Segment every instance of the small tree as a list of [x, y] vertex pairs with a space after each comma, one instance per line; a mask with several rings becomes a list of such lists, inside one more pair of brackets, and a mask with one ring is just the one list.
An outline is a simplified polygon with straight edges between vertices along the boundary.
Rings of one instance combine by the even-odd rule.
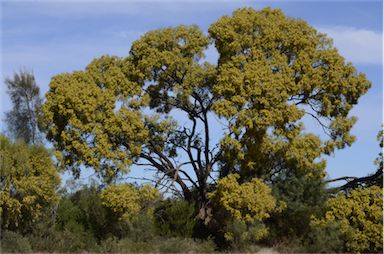
[[12, 104], [13, 108], [8, 113], [7, 111], [5, 121], [7, 124], [8, 130], [13, 137], [17, 139], [23, 139], [28, 144], [33, 144], [42, 141], [38, 126], [39, 118], [39, 112], [42, 102], [39, 93], [39, 88], [36, 83], [34, 75], [30, 72], [23, 70], [14, 74], [13, 78], [6, 78], [5, 81]]
[[35, 145], [29, 146], [22, 142], [13, 143], [7, 137], [0, 135], [0, 142], [1, 173], [0, 182], [0, 200], [1, 226], [3, 229], [16, 230], [23, 232], [30, 230], [30, 226], [35, 222], [59, 201], [57, 190], [60, 184], [60, 178], [48, 151], [43, 147], [39, 145]]

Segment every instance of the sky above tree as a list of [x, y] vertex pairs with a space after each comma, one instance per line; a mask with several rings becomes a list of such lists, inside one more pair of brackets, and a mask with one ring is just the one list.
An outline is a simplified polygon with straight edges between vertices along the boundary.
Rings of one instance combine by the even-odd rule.
[[[337, 152], [331, 157], [325, 157], [328, 161], [327, 170], [331, 178], [347, 175], [362, 176], [375, 171], [373, 162], [380, 150], [376, 137], [382, 122], [382, 100], [383, 96], [382, 85], [382, 3], [378, 1], [235, 1], [229, 3], [225, 1], [86, 1], [69, 1], [65, 2], [47, 1], [26, 1], [2, 1], [1, 6], [2, 28], [1, 63], [2, 67], [1, 76], [2, 81], [21, 68], [33, 71], [43, 94], [47, 91], [51, 77], [60, 73], [83, 69], [93, 59], [102, 55], [127, 56], [132, 42], [149, 30], [184, 24], [188, 25], [197, 24], [204, 31], [221, 16], [230, 14], [236, 9], [242, 7], [251, 7], [258, 9], [268, 6], [282, 9], [286, 15], [306, 20], [310, 25], [332, 37], [336, 46], [347, 61], [351, 61], [359, 72], [365, 72], [373, 87], [359, 101], [352, 111], [359, 119], [352, 131], [358, 140], [350, 147]], [[0, 90], [1, 101], [0, 108], [2, 118], [0, 129], [4, 130], [4, 113], [12, 108], [3, 83]], [[322, 135], [320, 127], [312, 120], [306, 121], [307, 131]], [[212, 46], [206, 51], [207, 60], [214, 64], [217, 59], [217, 53]], [[133, 176], [138, 172], [132, 171]]]

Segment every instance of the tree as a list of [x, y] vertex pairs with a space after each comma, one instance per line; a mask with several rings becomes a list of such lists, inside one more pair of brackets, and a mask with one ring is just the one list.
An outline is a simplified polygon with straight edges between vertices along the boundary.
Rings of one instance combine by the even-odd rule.
[[14, 138], [18, 139], [22, 139], [28, 144], [34, 144], [41, 141], [41, 137], [38, 126], [39, 120], [39, 112], [42, 102], [39, 93], [39, 88], [36, 83], [34, 75], [30, 72], [21, 69], [20, 73], [15, 73], [12, 80], [11, 78], [5, 78], [5, 84], [7, 85], [8, 93], [12, 102], [13, 106], [12, 110], [6, 113], [5, 123], [7, 123], [8, 129]]
[[18, 142], [14, 143], [4, 136], [0, 136], [0, 150], [1, 166], [0, 189], [0, 201], [1, 225], [2, 229], [17, 230], [24, 232], [31, 229], [30, 226], [51, 209], [60, 200], [56, 192], [60, 184], [60, 179], [49, 153], [45, 148], [39, 145], [35, 145], [29, 146], [22, 142]]
[[[224, 16], [210, 26], [208, 37], [196, 26], [181, 26], [150, 31], [133, 43], [129, 56], [122, 58], [107, 55], [94, 60], [82, 71], [57, 75], [51, 81], [46, 103], [43, 105], [48, 138], [59, 152], [58, 156], [62, 166], [79, 175], [80, 165], [91, 167], [110, 182], [118, 173], [126, 173], [131, 165], [146, 166], [163, 175], [160, 180], [167, 179], [174, 191], [180, 191], [186, 200], [196, 202], [200, 211], [205, 214], [210, 202], [207, 193], [214, 189], [216, 180], [233, 173], [239, 174], [239, 185], [256, 177], [271, 185], [282, 176], [301, 175], [321, 179], [325, 174], [325, 160], [318, 160], [320, 156], [353, 144], [354, 137], [348, 133], [357, 119], [347, 115], [358, 100], [370, 87], [370, 82], [339, 54], [331, 40], [311, 27], [303, 20], [286, 17], [281, 11], [268, 8], [258, 11], [250, 8], [237, 10], [230, 16]], [[325, 139], [304, 131], [303, 116], [314, 118], [329, 136]], [[213, 42], [219, 53], [218, 64], [203, 62], [204, 52]], [[219, 126], [224, 128], [223, 135], [218, 143], [213, 143], [212, 135], [217, 133]], [[184, 116], [181, 121], [171, 117], [172, 112]]]

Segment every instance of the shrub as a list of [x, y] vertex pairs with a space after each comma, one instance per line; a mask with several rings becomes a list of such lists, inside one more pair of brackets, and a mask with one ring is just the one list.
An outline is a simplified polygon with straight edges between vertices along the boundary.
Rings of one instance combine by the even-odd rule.
[[344, 241], [344, 247], [343, 251], [352, 252], [382, 252], [383, 248], [383, 234], [382, 230], [383, 226], [383, 219], [382, 215], [383, 211], [383, 203], [382, 188], [376, 186], [372, 186], [367, 188], [362, 188], [353, 190], [346, 195], [342, 193], [335, 197], [328, 200], [327, 205], [327, 210], [324, 216], [320, 219], [314, 218], [312, 222], [313, 227], [326, 235], [330, 232], [334, 231], [333, 225], [339, 225], [338, 229]]
[[309, 252], [326, 253], [345, 252], [344, 246], [344, 242], [347, 240], [340, 230], [340, 223], [328, 222], [320, 227], [313, 227], [311, 231], [309, 232], [307, 237], [303, 244], [306, 251]]
[[220, 247], [227, 248], [228, 243], [233, 248], [240, 248], [251, 243], [262, 239], [268, 235], [268, 229], [263, 222], [273, 213], [280, 212], [283, 207], [277, 204], [270, 187], [263, 183], [261, 179], [253, 178], [251, 181], [240, 184], [238, 183], [239, 175], [235, 174], [231, 174], [221, 179], [218, 183], [216, 190], [208, 195], [212, 202], [214, 209], [215, 225], [217, 225], [215, 231], [218, 232], [215, 239]]
[[250, 182], [246, 182], [242, 184], [238, 184], [239, 174], [231, 174], [219, 180], [216, 190], [208, 195], [216, 207], [221, 208], [226, 211], [233, 219], [246, 222], [250, 222], [261, 221], [270, 217], [270, 213], [276, 208], [276, 201], [272, 194], [271, 189], [259, 179], [253, 178]]
[[276, 244], [283, 240], [289, 242], [296, 241], [306, 236], [311, 229], [310, 225], [312, 216], [320, 216], [325, 208], [325, 203], [328, 197], [322, 178], [303, 176], [299, 176], [291, 175], [278, 180], [273, 185], [273, 194], [276, 199], [286, 204], [286, 208], [280, 213], [273, 214], [266, 222], [270, 230], [268, 237], [265, 240], [266, 243], [276, 242]]
[[98, 250], [98, 248], [96, 240], [90, 232], [85, 231], [81, 225], [71, 222], [66, 225], [66, 227], [62, 230], [58, 230], [53, 227], [43, 226], [38, 230], [36, 230], [30, 235], [28, 237], [31, 244], [34, 252], [57, 252], [61, 253], [68, 252], [93, 252]]
[[2, 232], [1, 239], [1, 253], [28, 253], [32, 252], [32, 250], [29, 242], [28, 239], [17, 233], [12, 231], [5, 230]]
[[163, 201], [155, 210], [154, 214], [155, 220], [155, 224], [157, 228], [161, 235], [165, 236], [176, 237], [191, 237], [193, 233], [194, 228], [196, 224], [195, 213], [195, 209], [194, 204], [188, 202], [183, 200], [169, 200]]
[[1, 221], [0, 219], [1, 228], [24, 233], [29, 233], [32, 228], [34, 223], [42, 217], [50, 208], [55, 206], [58, 202], [59, 198], [56, 192], [60, 184], [60, 179], [55, 166], [51, 158], [50, 152], [41, 145], [28, 145], [22, 142], [13, 142], [3, 135], [0, 135], [1, 180], [0, 199], [0, 211]]
[[133, 185], [127, 184], [120, 184], [116, 185], [111, 185], [109, 186], [101, 192], [101, 196], [102, 204], [106, 207], [117, 216], [120, 220], [127, 221], [131, 220], [138, 216], [140, 212], [145, 211], [152, 211], [148, 208], [150, 208], [151, 204], [155, 202], [160, 196], [158, 190], [151, 186], [145, 185], [140, 188]]

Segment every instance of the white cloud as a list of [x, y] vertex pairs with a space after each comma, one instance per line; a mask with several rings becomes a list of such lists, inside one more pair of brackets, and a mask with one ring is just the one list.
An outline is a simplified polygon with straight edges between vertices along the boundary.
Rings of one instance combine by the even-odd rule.
[[355, 64], [382, 64], [382, 33], [375, 31], [363, 29], [359, 29], [352, 27], [337, 26], [335, 27], [319, 27], [318, 31], [325, 33], [334, 40], [334, 45], [338, 48], [340, 53], [345, 57], [347, 61], [350, 61]]

